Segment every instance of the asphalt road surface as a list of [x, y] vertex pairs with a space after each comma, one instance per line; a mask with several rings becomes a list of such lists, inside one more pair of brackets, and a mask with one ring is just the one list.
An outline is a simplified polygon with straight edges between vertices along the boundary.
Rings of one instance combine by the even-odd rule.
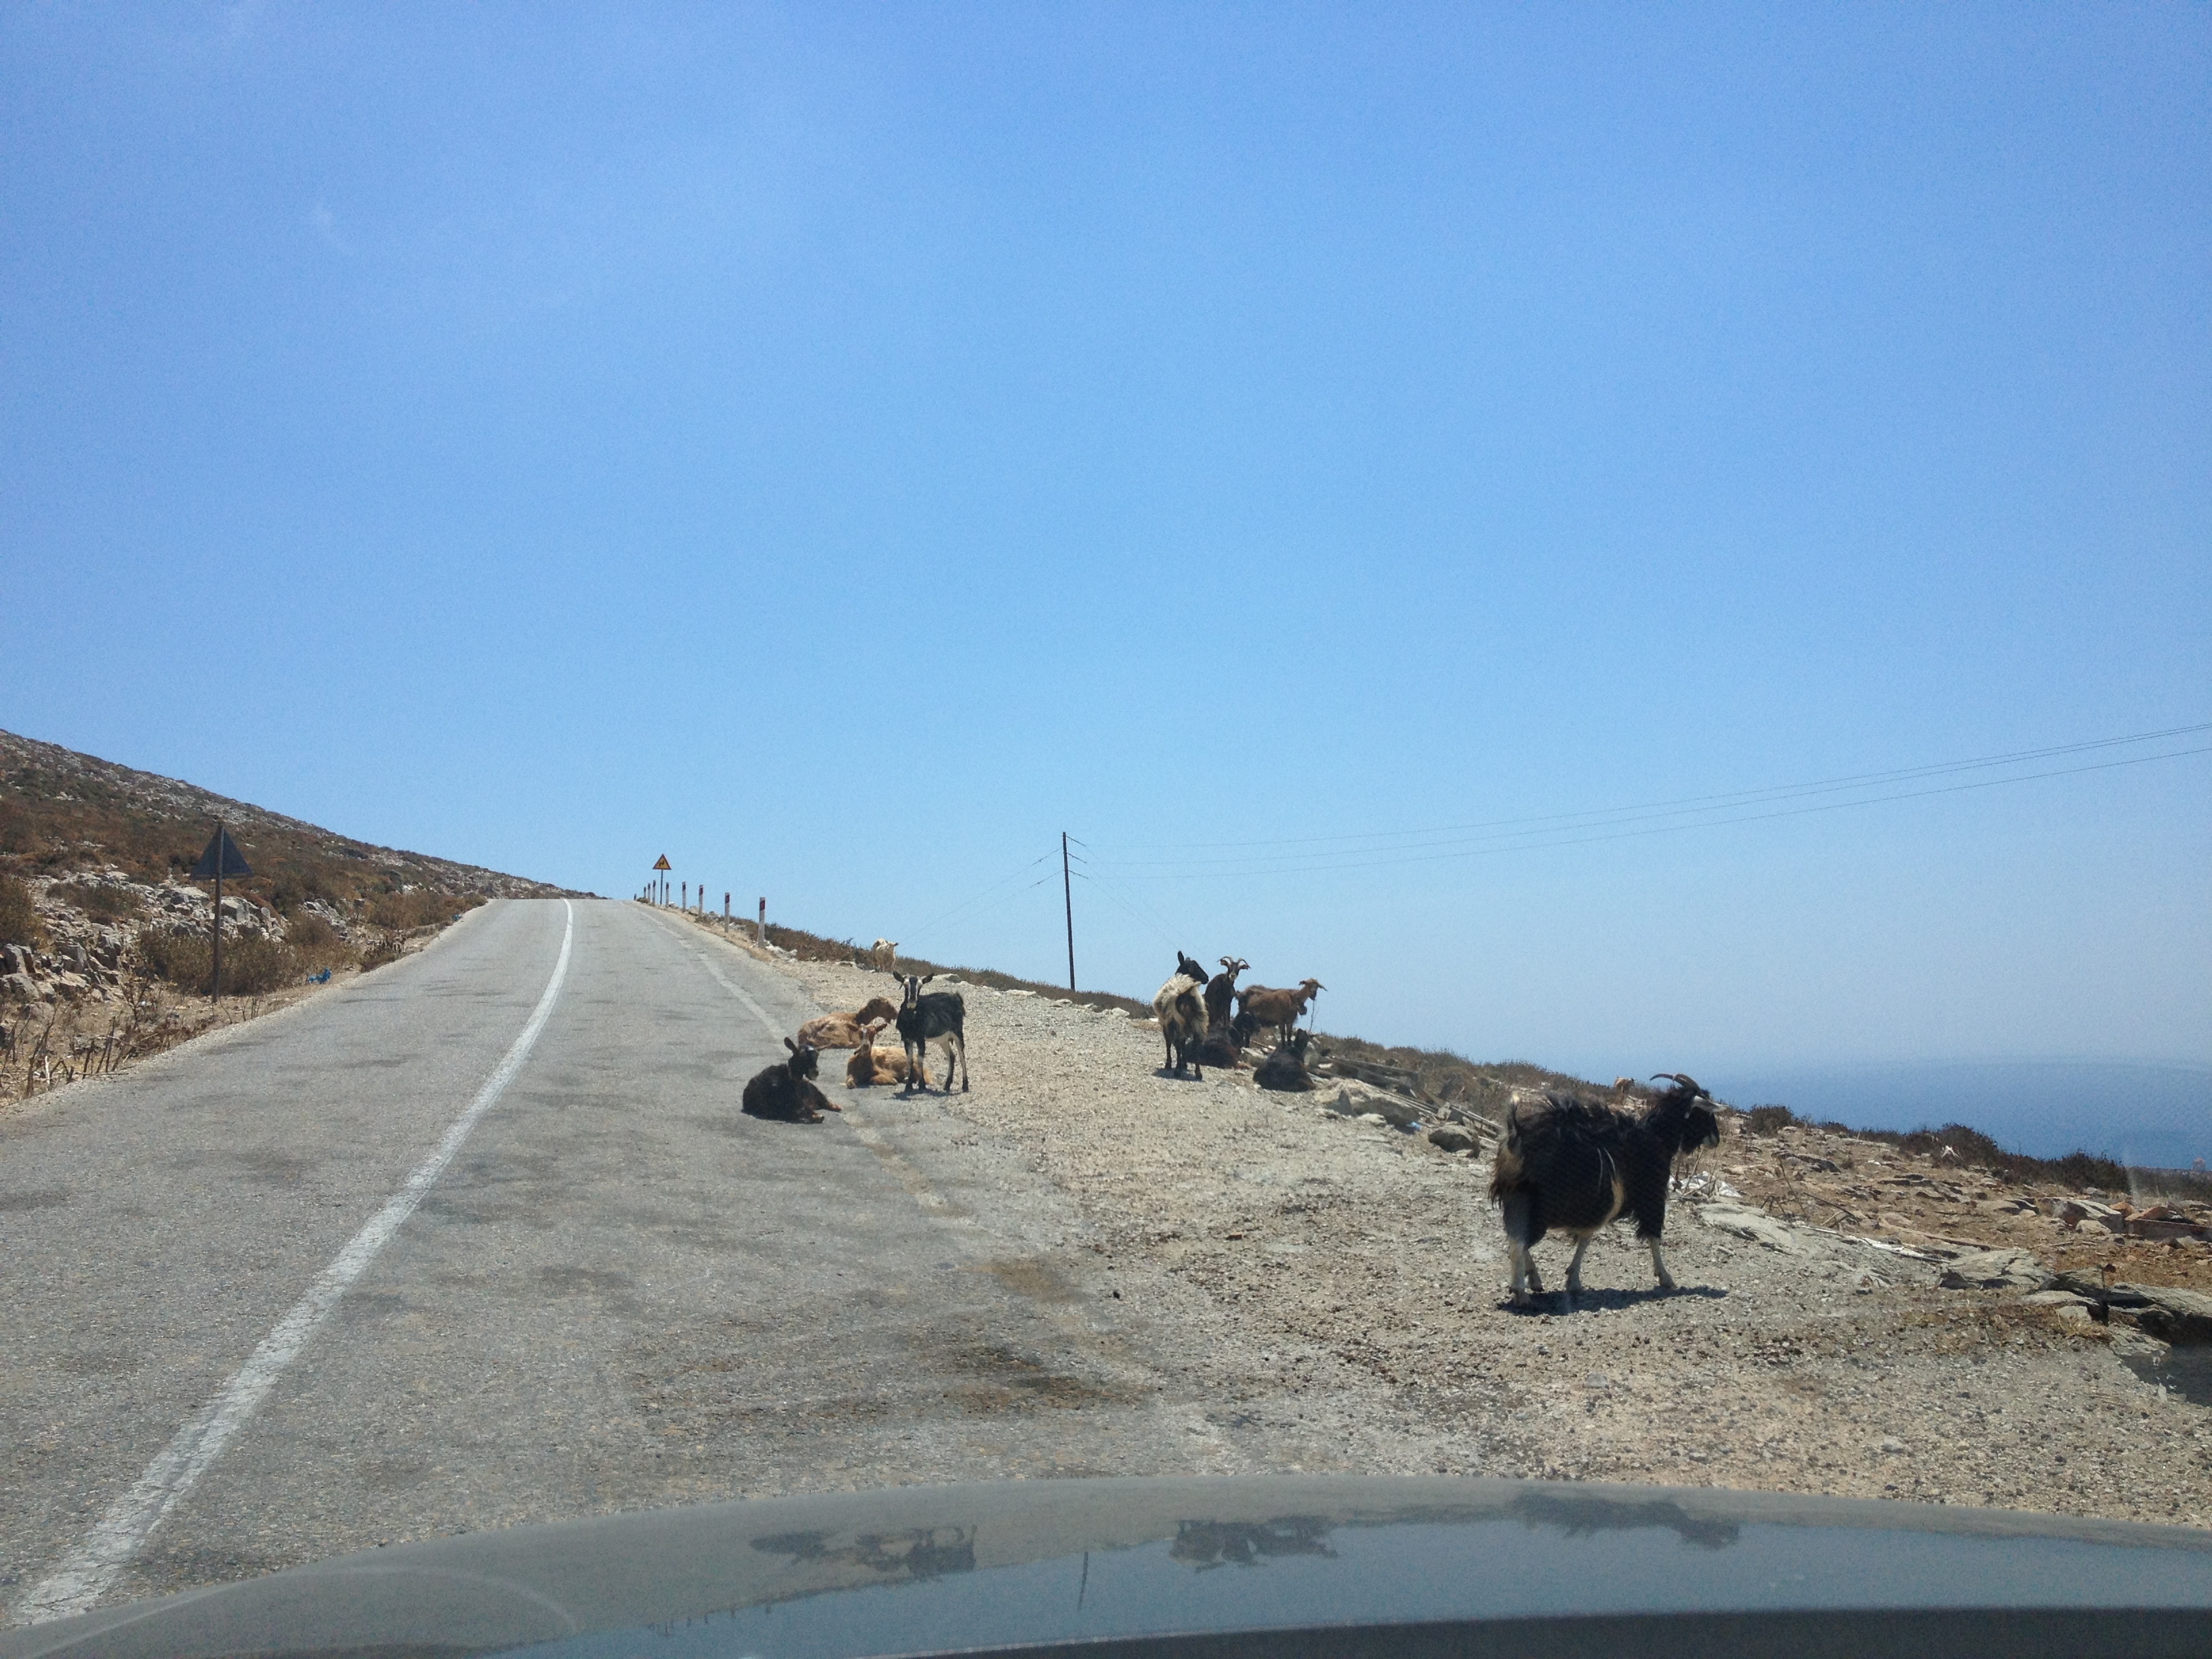
[[[623, 902], [501, 902], [471, 914], [423, 952], [299, 1006], [44, 1101], [0, 1125], [0, 1605], [14, 1622], [242, 1577], [386, 1542], [544, 1519], [747, 1495], [1023, 1475], [1225, 1471], [1291, 1464], [1296, 1450], [1214, 1406], [1225, 1355], [1171, 1286], [1116, 1276], [1084, 1248], [1082, 1221], [1059, 1192], [955, 1123], [930, 1098], [875, 1091], [820, 1127], [756, 1122], [738, 1112], [741, 1086], [812, 1012], [790, 981], [679, 918]], [[823, 1067], [831, 1098], [846, 1099], [838, 1052]]]

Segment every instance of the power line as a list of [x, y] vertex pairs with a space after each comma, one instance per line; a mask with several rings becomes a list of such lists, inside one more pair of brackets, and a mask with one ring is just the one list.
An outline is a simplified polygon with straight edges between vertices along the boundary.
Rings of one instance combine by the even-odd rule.
[[[1530, 839], [1545, 832], [1528, 831], [1488, 839], [1498, 845], [1463, 845], [1453, 851], [1415, 853], [1412, 856], [1341, 861], [1341, 856], [1324, 853], [1279, 855], [1255, 860], [1194, 860], [1180, 869], [1154, 874], [1123, 876], [1127, 880], [1181, 880], [1255, 875], [1317, 873], [1441, 861], [1641, 837], [1832, 811], [1893, 801], [1982, 790], [2033, 781], [2100, 772], [2212, 752], [2212, 744], [2081, 766], [1765, 811], [1705, 818], [1697, 822], [1609, 830], [1601, 834], [1553, 833], [1551, 839]], [[1412, 849], [1346, 848], [1346, 854]], [[1228, 869], [1213, 867], [1230, 864], [1264, 866]], [[1578, 829], [1605, 828], [1593, 823]], [[1291, 863], [1300, 856], [1310, 861]]]
[[929, 921], [914, 929], [917, 938], [926, 937], [938, 928], [947, 925], [971, 907], [1011, 882], [1018, 880], [1028, 871], [1046, 861], [1053, 854], [1048, 853], [1030, 861], [938, 915]]
[[[1467, 844], [1463, 839], [1419, 842], [1416, 837], [1434, 836], [1494, 841], [1501, 837], [1474, 832], [1504, 830], [1534, 835], [1591, 828], [1641, 818], [1709, 813], [1775, 801], [1880, 787], [1886, 785], [2197, 734], [2212, 730], [2212, 722], [1959, 760], [1722, 793], [1629, 804], [1613, 807], [1519, 817], [1417, 829], [1229, 842], [1144, 844], [1161, 850], [1310, 847], [1315, 853], [1248, 854], [1247, 859], [1327, 857], [1322, 848], [1339, 846], [1344, 853], [1370, 853]], [[1228, 862], [1229, 860], [1168, 859], [1105, 860], [1123, 868]], [[1345, 843], [1392, 841], [1402, 843], [1399, 848], [1349, 846]], [[2027, 776], [2063, 775], [2063, 772], [2045, 772]]]

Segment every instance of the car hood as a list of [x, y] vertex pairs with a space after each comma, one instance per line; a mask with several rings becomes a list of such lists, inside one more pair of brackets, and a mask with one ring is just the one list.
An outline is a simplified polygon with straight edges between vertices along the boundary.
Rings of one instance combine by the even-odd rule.
[[1304, 1632], [1311, 1652], [1452, 1650], [1579, 1652], [1674, 1651], [1712, 1653], [1744, 1645], [1790, 1653], [1911, 1651], [1937, 1641], [1952, 1655], [2066, 1650], [2091, 1638], [2098, 1653], [2212, 1652], [2212, 1533], [1999, 1511], [1728, 1491], [1473, 1480], [1288, 1476], [1037, 1481], [910, 1488], [712, 1504], [477, 1534], [364, 1553], [252, 1580], [0, 1633], [0, 1659], [68, 1655], [194, 1659], [234, 1655], [457, 1656], [523, 1651], [548, 1659], [902, 1654], [1084, 1644], [1089, 1653], [1243, 1653], [1237, 1633], [1271, 1633], [1254, 1651], [1291, 1651], [1286, 1632]]

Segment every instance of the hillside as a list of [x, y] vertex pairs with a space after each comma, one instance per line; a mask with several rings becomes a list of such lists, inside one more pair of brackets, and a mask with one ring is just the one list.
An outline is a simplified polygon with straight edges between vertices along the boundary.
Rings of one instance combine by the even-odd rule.
[[205, 846], [217, 817], [226, 822], [256, 873], [229, 889], [286, 911], [302, 898], [344, 904], [419, 887], [477, 897], [560, 896], [566, 890], [541, 882], [416, 853], [366, 842], [183, 782], [0, 730], [0, 866], [21, 876], [64, 877], [78, 872], [112, 868], [145, 883], [185, 878]]
[[[499, 872], [367, 842], [184, 782], [0, 731], [0, 1102], [159, 1050], [207, 1029], [397, 957], [471, 907], [494, 897], [562, 896], [564, 889]], [[220, 818], [254, 872], [225, 884], [224, 1005], [212, 1006], [211, 894], [188, 878]]]

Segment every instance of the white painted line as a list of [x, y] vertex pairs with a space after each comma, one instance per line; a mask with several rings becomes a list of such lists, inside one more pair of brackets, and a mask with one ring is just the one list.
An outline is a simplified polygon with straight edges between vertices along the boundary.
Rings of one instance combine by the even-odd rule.
[[757, 1018], [772, 1037], [781, 1037], [788, 1035], [784, 1027], [778, 1024], [748, 992], [724, 974], [721, 968], [695, 940], [675, 934], [677, 941], [697, 958], [714, 979], [738, 1000]]
[[185, 1423], [125, 1495], [112, 1504], [82, 1544], [16, 1607], [12, 1622], [32, 1625], [87, 1612], [109, 1589], [173, 1506], [184, 1498], [249, 1420], [345, 1292], [416, 1208], [484, 1115], [518, 1073], [550, 1014], [570, 963], [574, 907], [564, 899], [565, 929], [552, 975], [525, 1027], [476, 1096], [404, 1184], [350, 1240], [216, 1395]]

